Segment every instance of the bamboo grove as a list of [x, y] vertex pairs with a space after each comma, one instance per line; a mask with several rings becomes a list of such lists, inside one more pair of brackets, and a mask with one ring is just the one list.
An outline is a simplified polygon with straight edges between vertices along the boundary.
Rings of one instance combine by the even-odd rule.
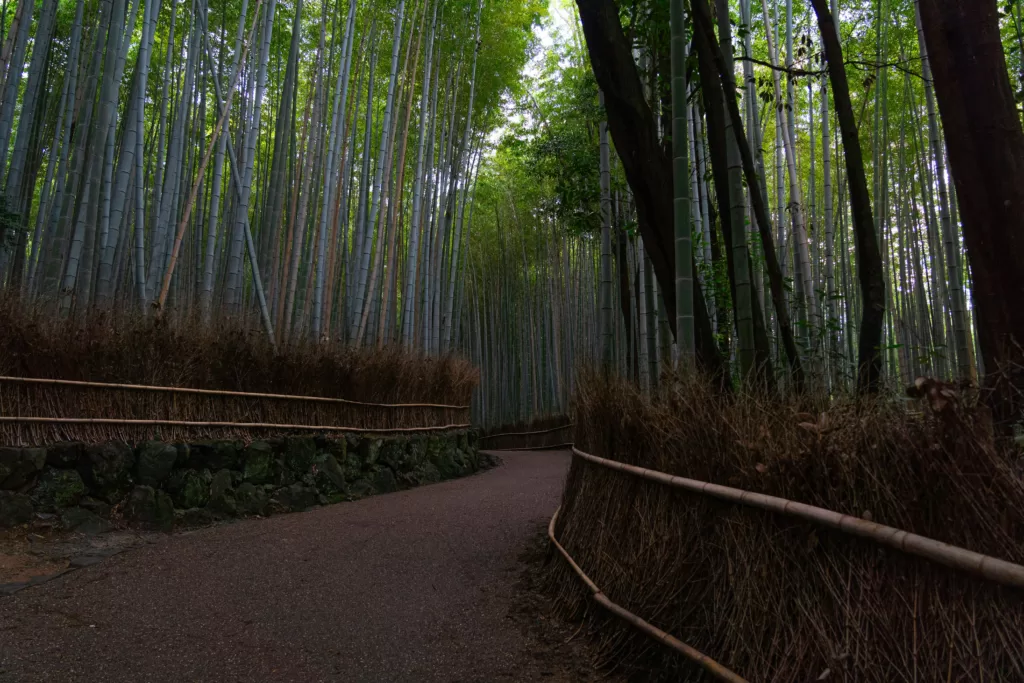
[[431, 352], [449, 351], [456, 333], [471, 190], [484, 150], [484, 137], [498, 119], [502, 94], [514, 84], [533, 39], [530, 28], [542, 6], [469, 0], [4, 0], [1, 8], [0, 181], [4, 198], [0, 281], [8, 291], [83, 319], [115, 309], [214, 321], [223, 316], [253, 317], [277, 344], [300, 338], [380, 345], [392, 342]]
[[[857, 225], [861, 219], [874, 229], [881, 301], [878, 385], [897, 391], [920, 376], [977, 380], [983, 371], [957, 195], [950, 177], [946, 135], [940, 119], [917, 0], [697, 0], [675, 3], [664, 0], [554, 2], [547, 26], [554, 42], [531, 68], [530, 94], [520, 97], [485, 182], [517, 191], [516, 200], [500, 192], [481, 200], [471, 249], [490, 264], [479, 271], [505, 289], [470, 312], [465, 324], [478, 330], [470, 355], [484, 366], [485, 414], [512, 403], [497, 422], [568, 408], [563, 388], [573, 384], [568, 358], [602, 363], [650, 388], [681, 356], [673, 335], [700, 312], [665, 304], [687, 299], [684, 263], [691, 252], [695, 285], [706, 311], [728, 383], [736, 385], [753, 373], [772, 386], [792, 387], [794, 382], [830, 396], [856, 388], [864, 307]], [[651, 125], [663, 154], [686, 171], [685, 189], [675, 188], [674, 214], [647, 214], [647, 220], [667, 224], [685, 214], [688, 229], [675, 228], [675, 252], [661, 250], [675, 291], [659, 289], [659, 246], [642, 228], [643, 197], [634, 197], [634, 178], [649, 186], [661, 181], [629, 167], [631, 156], [650, 159], [641, 144], [619, 150], [607, 135], [607, 110], [593, 72], [603, 69], [619, 78], [609, 44], [599, 32], [610, 32], [609, 14], [620, 23], [650, 121], [630, 120], [630, 126]], [[814, 4], [835, 15], [865, 176], [868, 217], [859, 216], [851, 192], [846, 142]], [[1001, 8], [1000, 28], [1012, 83], [1023, 92], [1021, 10], [1018, 1]], [[753, 175], [747, 175], [719, 66], [732, 76], [739, 126], [750, 153]], [[698, 4], [706, 9], [715, 44], [700, 35]], [[672, 36], [669, 9], [681, 6], [682, 31]], [[681, 51], [682, 78], [672, 82], [673, 48]], [[537, 401], [537, 391], [558, 398], [552, 403]], [[496, 234], [505, 234], [501, 253], [495, 251]], [[767, 220], [759, 221], [758, 195]], [[604, 65], [592, 64], [596, 49]]]
[[[979, 378], [984, 372], [973, 274], [966, 257], [963, 221], [921, 18], [919, 0], [520, 0], [0, 0], [0, 282], [5, 294], [84, 322], [121, 311], [215, 324], [226, 316], [249, 320], [279, 346], [301, 341], [382, 346], [395, 343], [424, 353], [462, 353], [483, 369], [474, 408], [481, 422], [513, 421], [568, 409], [578, 366], [600, 363], [652, 389], [665, 369], [698, 357], [729, 386], [750, 382], [835, 395], [865, 384], [896, 388], [918, 377]], [[999, 31], [1018, 105], [1024, 95], [1024, 41], [1019, 1], [1000, 5]], [[841, 50], [842, 70], [828, 68]]]

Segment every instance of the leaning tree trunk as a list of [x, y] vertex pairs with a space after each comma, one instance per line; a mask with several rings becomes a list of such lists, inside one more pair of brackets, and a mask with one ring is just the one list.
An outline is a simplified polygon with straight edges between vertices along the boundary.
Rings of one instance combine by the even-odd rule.
[[[611, 224], [610, 157], [607, 120], [602, 120], [599, 125], [600, 153], [600, 186], [601, 226], [600, 285], [599, 291], [601, 350], [602, 367], [606, 373], [610, 371], [613, 357], [611, 299]], [[605, 100], [603, 91], [600, 95], [601, 104], [604, 105]]]
[[999, 422], [1004, 424], [1018, 415], [1024, 402], [1024, 309], [1020, 308], [1024, 295], [1024, 167], [1024, 135], [1017, 112], [999, 32], [999, 12], [995, 0], [920, 0], [920, 12], [940, 113], [946, 134], [948, 154], [974, 286], [972, 292], [981, 351], [987, 373], [986, 384], [996, 388], [994, 404]]
[[859, 393], [874, 393], [878, 392], [882, 365], [881, 349], [882, 333], [885, 316], [885, 289], [883, 270], [862, 156], [858, 130], [849, 91], [842, 51], [836, 26], [826, 0], [812, 0], [821, 32], [845, 154], [853, 217], [858, 276], [863, 300], [858, 352], [857, 388]]
[[[671, 161], [666, 155], [659, 141], [654, 118], [646, 101], [633, 59], [630, 44], [623, 31], [615, 0], [576, 0], [595, 77], [605, 97], [609, 128], [635, 199], [640, 230], [645, 240], [673, 330], [676, 334], [676, 301], [674, 283], [674, 241]], [[698, 362], [712, 375], [724, 382], [728, 374], [715, 340], [701, 286], [694, 281], [695, 342]]]
[[[715, 96], [717, 101], [724, 101], [729, 116], [733, 123], [733, 132], [741, 159], [756, 223], [760, 233], [772, 296], [776, 309], [780, 334], [790, 367], [794, 386], [799, 392], [804, 386], [804, 371], [795, 341], [785, 300], [784, 282], [781, 268], [778, 262], [766, 201], [757, 175], [751, 150], [746, 137], [743, 133], [742, 121], [737, 102], [737, 90], [733, 73], [729, 68], [715, 36], [707, 0], [694, 0], [693, 4], [698, 43], [710, 48], [724, 91], [724, 97]], [[707, 81], [711, 82], [712, 77], [709, 73]]]
[[935, 165], [935, 173], [939, 197], [939, 215], [945, 252], [945, 270], [949, 274], [944, 283], [944, 288], [948, 289], [958, 373], [963, 378], [970, 377], [971, 371], [969, 345], [969, 330], [966, 318], [966, 310], [961, 262], [955, 224], [951, 222], [944, 156], [940, 141], [940, 136], [935, 109], [935, 100], [932, 73], [923, 28], [920, 24], [919, 0], [915, 4], [915, 18], [918, 28], [922, 72], [928, 119], [929, 141]]

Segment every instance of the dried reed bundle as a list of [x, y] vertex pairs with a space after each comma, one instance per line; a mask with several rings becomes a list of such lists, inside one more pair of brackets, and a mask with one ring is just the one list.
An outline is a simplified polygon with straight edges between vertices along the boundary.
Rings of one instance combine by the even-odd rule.
[[[468, 403], [479, 372], [467, 362], [457, 357], [429, 357], [399, 349], [357, 349], [328, 344], [296, 344], [276, 353], [261, 333], [229, 320], [215, 329], [188, 322], [176, 324], [123, 314], [84, 323], [39, 315], [8, 299], [0, 298], [0, 375], [272, 394], [262, 396], [144, 390], [135, 388], [0, 381], [0, 416], [135, 421], [136, 424], [0, 421], [0, 445], [31, 445], [69, 439], [89, 441], [119, 440], [133, 442], [146, 439], [255, 438], [268, 435], [266, 428], [214, 425], [208, 423], [232, 423], [346, 427], [363, 432], [447, 427], [469, 423]], [[293, 395], [345, 399], [351, 403], [295, 399]], [[141, 424], [137, 421], [172, 423], [206, 423], [202, 425]]]
[[[576, 459], [568, 475], [557, 535], [569, 553], [610, 598], [749, 679], [771, 681], [839, 681], [1024, 680], [1024, 593], [813, 524], [673, 489]], [[993, 441], [986, 412], [972, 393], [948, 389], [938, 399], [921, 404], [882, 399], [866, 405], [840, 401], [816, 417], [775, 401], [723, 396], [701, 383], [666, 382], [662, 394], [648, 399], [628, 385], [590, 375], [582, 377], [576, 399], [576, 444], [583, 451], [659, 471], [781, 497], [875, 521], [1020, 564], [1024, 558], [1024, 483], [1019, 452]], [[610, 662], [653, 667], [671, 680], [700, 678], [693, 667], [630, 629], [608, 620], [600, 631]], [[553, 563], [549, 577], [564, 609], [582, 611], [586, 595], [574, 574], [561, 563]]]
[[73, 318], [61, 319], [25, 306], [16, 299], [0, 296], [0, 375], [302, 395], [331, 397], [374, 403], [425, 403], [467, 405], [479, 377], [478, 370], [460, 356], [428, 356], [398, 347], [366, 348], [298, 341], [276, 352], [259, 329], [240, 319], [219, 319], [213, 327], [188, 320], [177, 322], [121, 312], [83, 322]]

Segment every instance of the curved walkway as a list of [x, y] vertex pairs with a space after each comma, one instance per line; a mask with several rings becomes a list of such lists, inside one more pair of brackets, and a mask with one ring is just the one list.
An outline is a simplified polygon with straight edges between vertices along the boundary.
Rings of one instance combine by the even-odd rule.
[[262, 520], [250, 520], [173, 536], [0, 600], [0, 681], [93, 681], [137, 683], [156, 681], [236, 681], [473, 682], [550, 680], [531, 654], [531, 642], [507, 617], [517, 575], [517, 555], [556, 508], [569, 458], [563, 453], [502, 453], [504, 464], [480, 475], [408, 491]]

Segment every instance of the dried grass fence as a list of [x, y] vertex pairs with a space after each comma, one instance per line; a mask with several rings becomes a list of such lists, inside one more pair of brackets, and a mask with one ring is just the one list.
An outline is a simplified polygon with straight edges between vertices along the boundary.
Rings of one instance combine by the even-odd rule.
[[570, 417], [565, 415], [539, 417], [531, 421], [496, 427], [482, 434], [479, 439], [480, 449], [512, 451], [519, 450], [533, 450], [566, 449], [572, 446], [573, 424]]
[[149, 386], [0, 376], [0, 445], [33, 445], [65, 440], [98, 441], [115, 440], [133, 442], [154, 438], [171, 441], [199, 438], [250, 438], [269, 432], [339, 432], [390, 433], [434, 431], [469, 427], [469, 406], [439, 404], [382, 404], [323, 397], [237, 392], [176, 387]]
[[132, 442], [146, 439], [259, 438], [275, 432], [432, 430], [469, 423], [468, 403], [480, 373], [467, 361], [454, 355], [429, 356], [395, 346], [374, 348], [296, 340], [275, 350], [260, 329], [243, 318], [221, 318], [212, 326], [193, 319], [172, 320], [118, 310], [85, 319], [47, 315], [45, 306], [27, 307], [20, 299], [0, 294], [0, 377], [0, 441], [0, 445], [29, 445], [68, 439], [92, 441], [117, 440]]
[[242, 318], [219, 318], [210, 326], [192, 318], [178, 321], [118, 311], [84, 320], [49, 316], [43, 307], [28, 309], [22, 302], [0, 293], [0, 375], [7, 376], [198, 388], [216, 390], [328, 397], [376, 403], [468, 404], [480, 373], [471, 363], [455, 355], [431, 356], [393, 345], [382, 348], [349, 346], [333, 341], [325, 344], [299, 338], [275, 350], [257, 324], [255, 328]]
[[[555, 533], [570, 555], [610, 599], [751, 681], [1024, 681], [1024, 592], [815, 523], [646, 480], [576, 457], [571, 467]], [[1024, 563], [1024, 482], [1020, 452], [992, 440], [986, 412], [971, 394], [938, 386], [920, 406], [893, 400], [869, 404], [838, 403], [817, 417], [771, 401], [722, 397], [704, 385], [676, 385], [651, 401], [629, 386], [592, 376], [582, 378], [576, 400], [576, 441], [580, 450], [640, 467], [791, 500], [894, 527], [1018, 564]], [[548, 576], [564, 610], [589, 616], [609, 663], [657, 671], [666, 680], [701, 680], [708, 674], [625, 624], [593, 611], [578, 577], [564, 562], [552, 563]]]

